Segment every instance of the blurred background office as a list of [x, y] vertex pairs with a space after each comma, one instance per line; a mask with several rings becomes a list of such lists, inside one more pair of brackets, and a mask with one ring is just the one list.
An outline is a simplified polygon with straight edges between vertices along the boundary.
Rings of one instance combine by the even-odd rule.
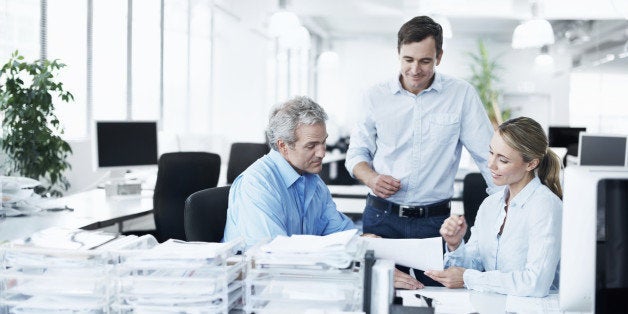
[[93, 167], [92, 146], [95, 120], [158, 120], [160, 153], [175, 151], [206, 151], [218, 154], [226, 161], [233, 142], [264, 142], [264, 131], [270, 106], [295, 95], [308, 95], [321, 104], [330, 115], [328, 145], [341, 147], [361, 109], [360, 99], [363, 91], [371, 85], [396, 74], [399, 67], [396, 48], [396, 31], [412, 16], [431, 15], [445, 28], [444, 56], [437, 71], [469, 80], [479, 65], [469, 54], [478, 55], [480, 42], [487, 48], [488, 61], [496, 63], [495, 99], [502, 111], [510, 111], [512, 116], [526, 115], [536, 119], [547, 129], [551, 126], [585, 126], [589, 132], [628, 134], [628, 2], [624, 0], [536, 0], [133, 0], [0, 0], [0, 61], [3, 65], [16, 49], [29, 61], [41, 58], [59, 59], [68, 66], [61, 71], [60, 80], [75, 97], [71, 103], [56, 102], [56, 111], [65, 130], [63, 136], [71, 145], [74, 152], [69, 161], [73, 168], [67, 175], [72, 185], [68, 193], [79, 192], [92, 187], [104, 174]]

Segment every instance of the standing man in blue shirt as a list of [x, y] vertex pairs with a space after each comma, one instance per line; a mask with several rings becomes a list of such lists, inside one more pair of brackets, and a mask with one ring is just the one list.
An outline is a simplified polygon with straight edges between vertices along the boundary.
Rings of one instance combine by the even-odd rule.
[[427, 16], [418, 16], [405, 23], [398, 32], [398, 49], [400, 64], [400, 74], [392, 79], [375, 86], [366, 93], [364, 100], [365, 116], [358, 123], [352, 132], [346, 160], [347, 170], [371, 189], [363, 215], [363, 231], [387, 238], [423, 238], [440, 236], [439, 228], [450, 213], [450, 200], [453, 195], [453, 186], [461, 155], [462, 145], [470, 152], [488, 184], [490, 192], [495, 192], [487, 165], [488, 148], [493, 131], [491, 124], [475, 89], [468, 82], [435, 72], [435, 68], [440, 62], [443, 55], [442, 44], [443, 40], [442, 27]]

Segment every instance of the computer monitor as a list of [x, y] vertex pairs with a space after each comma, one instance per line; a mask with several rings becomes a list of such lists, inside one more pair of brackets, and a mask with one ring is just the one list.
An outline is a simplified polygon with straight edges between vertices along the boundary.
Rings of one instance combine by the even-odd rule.
[[570, 127], [554, 126], [550, 126], [548, 130], [548, 139], [550, 147], [561, 147], [568, 148], [573, 147], [571, 152], [567, 152], [573, 154], [578, 154], [577, 147], [579, 140], [579, 134], [586, 131], [586, 127]]
[[618, 312], [628, 313], [628, 305], [625, 301], [625, 297], [628, 293], [628, 233], [628, 167], [573, 166], [565, 168], [563, 205], [559, 301], [561, 311], [599, 313], [610, 312], [608, 307], [624, 309]]
[[157, 165], [158, 158], [157, 131], [157, 123], [154, 121], [97, 121], [95, 124], [95, 156], [97, 168], [112, 170], [117, 174], [112, 176], [118, 176], [131, 168], [151, 166]]
[[626, 135], [612, 135], [585, 133], [581, 133], [579, 143], [579, 164], [583, 166], [626, 166], [627, 160], [627, 141], [628, 139]]

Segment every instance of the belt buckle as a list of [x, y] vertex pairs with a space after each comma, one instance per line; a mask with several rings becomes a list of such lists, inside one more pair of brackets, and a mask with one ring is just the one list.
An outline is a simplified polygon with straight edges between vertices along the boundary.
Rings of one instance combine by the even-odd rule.
[[[399, 205], [399, 217], [405, 217], [407, 218], [411, 216], [407, 216], [404, 214], [405, 210], [413, 209], [414, 206], [404, 205]], [[423, 215], [424, 208], [422, 207], [418, 207], [419, 213], [418, 217], [422, 217]]]

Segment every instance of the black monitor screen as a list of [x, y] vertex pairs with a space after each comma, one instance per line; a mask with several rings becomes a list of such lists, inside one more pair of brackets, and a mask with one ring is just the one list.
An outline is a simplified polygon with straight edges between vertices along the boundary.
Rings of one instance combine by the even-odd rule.
[[146, 122], [127, 121], [123, 122], [96, 122], [96, 138], [98, 162], [98, 167], [116, 167], [133, 166], [156, 165], [158, 157], [157, 140], [157, 126], [156, 122]]
[[580, 149], [579, 153], [580, 161], [580, 165], [587, 166], [624, 166], [626, 159], [626, 152], [627, 140], [626, 136], [610, 136], [587, 134], [582, 134], [580, 144], [579, 142]]
[[[585, 127], [554, 127], [550, 126], [548, 134], [549, 146], [552, 147], [560, 147], [569, 148], [570, 145], [577, 145], [579, 141], [579, 133], [587, 131]], [[575, 152], [577, 155], [577, 147]]]

